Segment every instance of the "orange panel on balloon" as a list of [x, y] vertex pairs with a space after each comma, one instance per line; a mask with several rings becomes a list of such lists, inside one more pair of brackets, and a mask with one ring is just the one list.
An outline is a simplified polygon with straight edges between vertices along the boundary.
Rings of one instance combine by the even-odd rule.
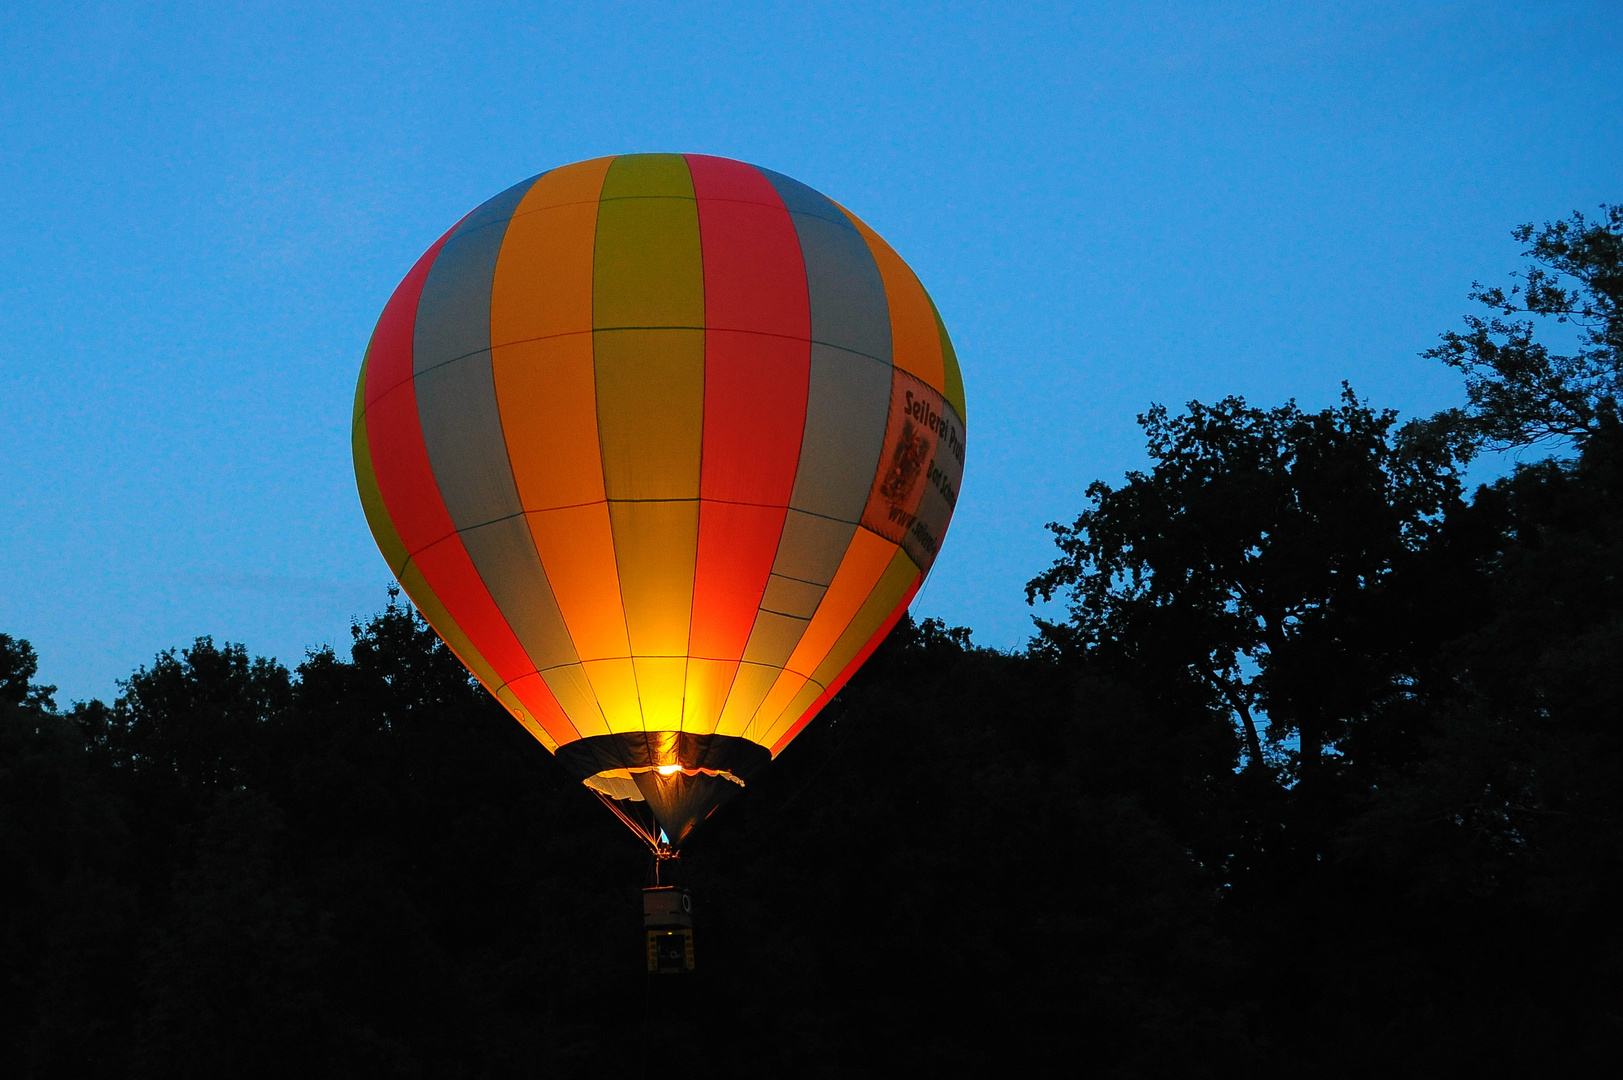
[[491, 289], [490, 338], [493, 347], [558, 334], [592, 330], [592, 286], [594, 237], [597, 225], [598, 197], [611, 159], [605, 158], [560, 168], [542, 176], [528, 190], [517, 207], [502, 244]]
[[753, 663], [747, 660], [740, 663], [727, 692], [727, 696], [716, 725], [716, 732], [729, 736], [747, 738], [751, 726], [755, 720], [760, 706], [782, 675], [780, 666]]
[[562, 615], [578, 654], [583, 661], [630, 656], [607, 504], [597, 503], [527, 514], [530, 530]]
[[[699, 504], [695, 501], [611, 502], [609, 507], [622, 603], [631, 651], [634, 656], [684, 657], [688, 655], [698, 528]], [[678, 679], [678, 718], [680, 686]]]
[[904, 598], [910, 594], [920, 578], [921, 572], [905, 550], [897, 549], [884, 572], [845, 630], [812, 674], [812, 680], [826, 686], [839, 674]]
[[522, 504], [528, 512], [601, 501], [605, 496], [599, 445], [592, 333], [585, 332], [497, 347], [493, 352], [493, 375], [513, 477]]

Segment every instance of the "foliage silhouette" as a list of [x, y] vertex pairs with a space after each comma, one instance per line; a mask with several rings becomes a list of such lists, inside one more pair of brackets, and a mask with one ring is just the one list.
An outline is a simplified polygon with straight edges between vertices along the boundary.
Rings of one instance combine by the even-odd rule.
[[[1178, 711], [1240, 725], [1249, 767], [1260, 770], [1287, 757], [1296, 783], [1317, 783], [1325, 751], [1340, 748], [1352, 723], [1407, 692], [1417, 661], [1399, 624], [1415, 617], [1396, 590], [1461, 498], [1456, 460], [1435, 443], [1394, 439], [1395, 412], [1375, 412], [1345, 387], [1340, 407], [1309, 414], [1293, 404], [1263, 410], [1231, 397], [1209, 407], [1193, 401], [1186, 415], [1173, 417], [1160, 405], [1140, 417], [1154, 468], [1131, 474], [1119, 489], [1097, 480], [1086, 491], [1091, 505], [1071, 526], [1050, 524], [1063, 557], [1026, 587], [1028, 600], [1063, 592], [1069, 600], [1069, 623], [1039, 622], [1042, 647], [1061, 655], [1077, 652], [1163, 696]], [[1258, 712], [1266, 713], [1270, 749], [1263, 748]], [[1288, 755], [1280, 747], [1291, 735], [1298, 748]]]
[[[1439, 345], [1423, 354], [1463, 371], [1469, 406], [1441, 414], [1435, 427], [1462, 437], [1466, 447], [1505, 448], [1566, 439], [1581, 441], [1618, 422], [1623, 394], [1623, 206], [1602, 206], [1598, 221], [1576, 212], [1567, 220], [1519, 227], [1514, 234], [1531, 264], [1511, 288], [1474, 286], [1470, 297], [1495, 312], [1488, 317], [1466, 316], [1467, 330], [1445, 332]], [[1578, 332], [1577, 348], [1569, 353], [1555, 353], [1538, 336], [1540, 323], [1572, 324]]]

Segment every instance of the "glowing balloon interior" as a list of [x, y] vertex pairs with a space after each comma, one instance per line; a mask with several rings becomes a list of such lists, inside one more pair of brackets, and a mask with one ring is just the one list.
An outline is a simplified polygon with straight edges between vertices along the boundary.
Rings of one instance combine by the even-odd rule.
[[385, 305], [362, 367], [354, 408], [353, 450], [360, 497], [377, 543], [408, 596], [456, 655], [531, 733], [654, 847], [679, 845], [727, 792], [747, 783], [807, 725], [900, 618], [933, 563], [955, 507], [965, 454], [964, 391], [954, 351], [932, 301], [909, 267], [861, 220], [814, 190], [769, 170], [704, 155], [647, 154], [598, 159], [561, 167], [514, 186], [474, 210], [422, 255]]

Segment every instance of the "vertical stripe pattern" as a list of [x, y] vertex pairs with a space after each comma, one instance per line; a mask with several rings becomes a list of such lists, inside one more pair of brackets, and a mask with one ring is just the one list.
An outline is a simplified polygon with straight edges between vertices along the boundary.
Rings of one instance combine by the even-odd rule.
[[870, 227], [815, 190], [777, 173], [719, 157], [646, 153], [575, 163], [515, 185], [473, 211], [427, 251], [388, 300], [367, 352], [356, 393], [352, 441], [361, 505], [385, 559], [418, 609], [481, 682], [551, 751], [636, 735], [642, 764], [691, 738], [741, 738], [775, 755], [814, 717], [902, 615], [934, 561], [957, 501], [965, 446], [963, 379], [942, 319], [916, 275]]

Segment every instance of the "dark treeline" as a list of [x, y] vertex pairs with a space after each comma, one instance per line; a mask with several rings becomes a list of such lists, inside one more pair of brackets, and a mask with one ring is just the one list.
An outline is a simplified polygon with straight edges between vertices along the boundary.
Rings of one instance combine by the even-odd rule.
[[[631, 836], [476, 685], [407, 606], [397, 601], [356, 630], [349, 657], [313, 652], [295, 671], [205, 638], [132, 674], [117, 701], [58, 708], [26, 642], [0, 636], [0, 1073], [17, 1077], [708, 1075], [987, 1075], [1046, 1061], [1105, 1076], [1597, 1075], [1623, 1035], [1623, 534], [1619, 408], [1623, 211], [1522, 230], [1531, 262], [1517, 289], [1476, 291], [1489, 310], [1430, 353], [1465, 373], [1467, 405], [1407, 427], [1352, 394], [1321, 413], [1227, 401], [1144, 415], [1151, 465], [1115, 486], [1096, 483], [1031, 592], [1069, 605], [1019, 654], [974, 648], [968, 630], [906, 620], [794, 748], [701, 830], [683, 861], [699, 902], [697, 975], [651, 983], [643, 973], [639, 899], [648, 859]], [[1459, 472], [1473, 453], [1552, 440], [1570, 450], [1468, 493]], [[1540, 344], [1540, 324], [1564, 319], [1580, 340], [1569, 354]]]

